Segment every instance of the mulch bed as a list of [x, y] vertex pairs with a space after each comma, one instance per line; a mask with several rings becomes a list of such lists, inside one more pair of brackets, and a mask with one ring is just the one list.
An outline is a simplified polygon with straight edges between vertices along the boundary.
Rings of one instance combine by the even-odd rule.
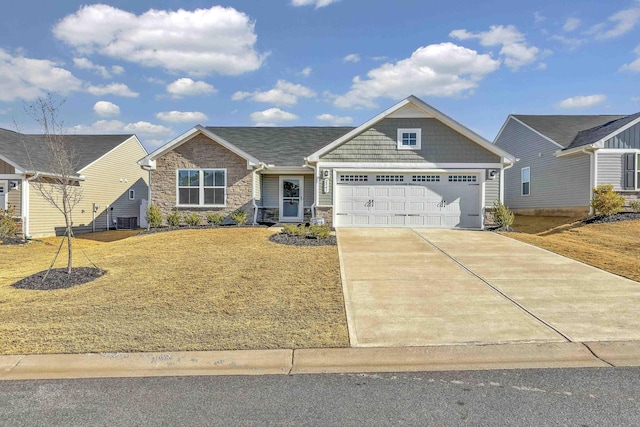
[[486, 231], [497, 232], [518, 232], [517, 230], [511, 227], [491, 226], [487, 226], [483, 229]]
[[84, 267], [77, 267], [72, 269], [72, 274], [68, 276], [66, 268], [62, 268], [52, 269], [47, 277], [46, 281], [43, 283], [42, 278], [46, 275], [46, 270], [37, 273], [27, 277], [13, 284], [12, 287], [17, 289], [34, 290], [49, 290], [64, 289], [90, 282], [105, 274], [107, 272], [98, 268]]
[[331, 236], [328, 238], [323, 239], [309, 238], [302, 236], [283, 234], [285, 233], [277, 233], [269, 237], [270, 241], [275, 243], [287, 245], [302, 246], [333, 246], [337, 245], [337, 241], [336, 236]]
[[14, 238], [6, 238], [2, 240], [1, 244], [4, 245], [20, 245], [29, 243], [29, 241], [18, 237]]
[[636, 220], [640, 219], [640, 212], [624, 212], [611, 215], [607, 216], [603, 215], [599, 215], [588, 218], [582, 221], [585, 224], [590, 224], [611, 223], [615, 222], [632, 220]]

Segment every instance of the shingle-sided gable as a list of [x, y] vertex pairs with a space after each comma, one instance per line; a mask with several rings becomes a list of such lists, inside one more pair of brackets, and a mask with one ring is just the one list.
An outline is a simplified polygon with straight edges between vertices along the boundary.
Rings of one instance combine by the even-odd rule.
[[[486, 149], [434, 118], [387, 118], [380, 121], [358, 135], [321, 156], [321, 161], [360, 162], [419, 163], [500, 163], [500, 157]], [[404, 128], [421, 129], [421, 148], [417, 150], [399, 150], [397, 142], [397, 131]]]

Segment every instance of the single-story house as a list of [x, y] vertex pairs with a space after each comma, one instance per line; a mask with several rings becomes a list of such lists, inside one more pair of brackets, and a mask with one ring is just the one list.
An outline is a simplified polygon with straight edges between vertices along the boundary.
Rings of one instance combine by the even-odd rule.
[[150, 171], [150, 201], [160, 207], [164, 215], [176, 210], [182, 213], [218, 211], [226, 215], [238, 209], [245, 210], [254, 222], [306, 222], [313, 218], [321, 218], [335, 227], [439, 227], [483, 228], [486, 211], [501, 197], [502, 169], [515, 161], [513, 156], [414, 96], [410, 96], [358, 127], [212, 127], [196, 126], [140, 160], [141, 167]]
[[[141, 213], [141, 205], [148, 194], [148, 173], [141, 170], [136, 161], [148, 153], [135, 135], [64, 135], [64, 139], [69, 145], [75, 164], [74, 183], [81, 188], [82, 199], [76, 206], [72, 215], [74, 233], [103, 230], [118, 227], [118, 218], [129, 225], [140, 224], [144, 217]], [[0, 208], [5, 209], [10, 205], [16, 208], [15, 215], [21, 226], [22, 233], [27, 237], [37, 237], [63, 234], [65, 229], [64, 217], [58, 210], [46, 201], [38, 190], [39, 183], [46, 185], [56, 170], [51, 165], [50, 150], [44, 135], [31, 135], [0, 129]]]
[[625, 197], [628, 202], [640, 198], [640, 113], [629, 115], [509, 115], [493, 143], [513, 154], [519, 159], [515, 166], [505, 170], [505, 204], [518, 214], [585, 214], [589, 212], [594, 188], [601, 184], [612, 184], [615, 190]]

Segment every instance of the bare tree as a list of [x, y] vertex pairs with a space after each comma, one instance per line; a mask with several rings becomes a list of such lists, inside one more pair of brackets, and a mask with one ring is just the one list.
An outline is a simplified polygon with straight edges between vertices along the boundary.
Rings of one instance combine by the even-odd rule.
[[83, 199], [82, 188], [79, 184], [78, 167], [78, 159], [73, 145], [65, 133], [64, 123], [59, 119], [58, 113], [63, 102], [57, 102], [50, 93], [43, 97], [38, 97], [34, 103], [25, 106], [26, 112], [43, 128], [43, 145], [38, 144], [38, 149], [46, 152], [37, 154], [38, 159], [46, 158], [42, 164], [35, 164], [34, 159], [36, 153], [27, 145], [27, 153], [30, 159], [33, 174], [30, 183], [39, 193], [45, 201], [55, 208], [63, 215], [65, 222], [65, 233], [61, 242], [60, 249], [66, 237], [68, 255], [67, 274], [72, 274], [73, 254], [72, 230], [74, 209]]

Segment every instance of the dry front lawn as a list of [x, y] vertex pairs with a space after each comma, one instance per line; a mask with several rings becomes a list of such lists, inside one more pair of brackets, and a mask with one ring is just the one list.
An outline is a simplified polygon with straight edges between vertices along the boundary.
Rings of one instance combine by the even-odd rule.
[[[273, 233], [267, 229], [233, 228], [208, 230], [190, 230], [135, 236], [122, 232], [99, 233], [78, 238], [75, 258], [81, 266], [90, 266], [82, 251], [109, 273], [90, 283], [67, 289], [48, 291], [16, 290], [10, 285], [23, 277], [47, 268], [57, 247], [59, 237], [21, 246], [0, 246], [0, 354], [158, 351], [334, 347], [349, 346], [336, 247], [297, 247], [274, 244], [267, 239]], [[65, 257], [61, 257], [60, 266], [65, 264]]]
[[578, 218], [525, 216], [516, 216], [513, 227], [521, 233], [501, 233], [507, 236], [583, 262], [613, 273], [640, 282], [640, 220], [626, 221], [611, 223], [583, 225]]

